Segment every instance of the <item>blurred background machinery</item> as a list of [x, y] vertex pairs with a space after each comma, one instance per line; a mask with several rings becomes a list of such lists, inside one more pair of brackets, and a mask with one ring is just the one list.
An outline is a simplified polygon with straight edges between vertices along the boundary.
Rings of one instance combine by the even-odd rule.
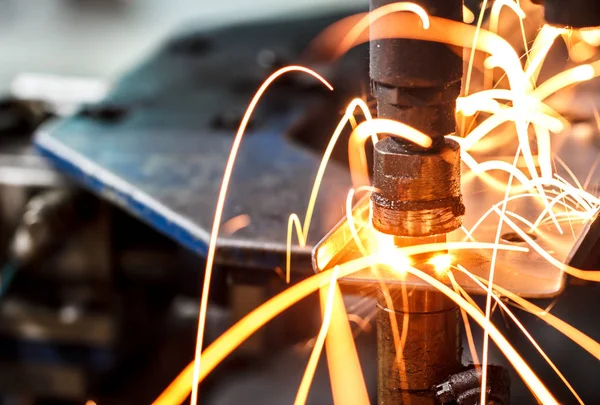
[[[318, 32], [344, 14], [367, 8], [366, 2], [339, 1], [324, 8], [320, 1], [272, 6], [269, 1], [227, 3], [180, 28], [179, 22], [193, 10], [207, 6], [181, 0], [166, 6], [161, 2], [97, 1], [38, 2], [37, 7], [25, 8], [24, 2], [8, 1], [0, 4], [2, 43], [0, 80], [4, 98], [0, 106], [0, 237], [3, 266], [0, 275], [0, 400], [6, 404], [75, 403], [146, 404], [192, 359], [201, 275], [220, 180], [233, 135], [252, 93], [269, 74], [282, 65], [304, 62], [304, 48]], [[290, 212], [304, 212], [315, 171], [340, 112], [353, 96], [370, 97], [368, 45], [357, 48], [335, 65], [316, 65], [336, 87], [334, 94], [300, 75], [283, 78], [267, 94], [253, 118], [244, 141], [224, 215], [229, 224], [219, 242], [207, 332], [209, 342], [235, 320], [286, 286], [282, 276], [285, 254], [285, 225]], [[321, 316], [316, 297], [312, 297], [274, 321], [227, 360], [204, 384], [202, 404], [292, 403]], [[594, 403], [598, 362], [538, 321], [522, 314], [522, 319], [586, 400]], [[343, 201], [349, 185], [346, 145], [337, 146], [323, 186], [309, 245], [316, 243], [343, 216]], [[599, 340], [600, 330], [591, 321], [598, 298], [595, 286], [566, 289], [552, 311]], [[377, 373], [375, 335], [368, 326], [356, 337], [365, 377], [374, 402]], [[320, 365], [308, 403], [320, 405], [331, 403], [326, 368]], [[513, 330], [504, 326], [504, 332], [551, 385], [554, 377]], [[310, 247], [294, 249], [293, 282], [312, 274]], [[570, 113], [579, 120], [574, 130], [592, 129], [593, 115], [575, 102]], [[534, 403], [526, 389], [513, 377], [513, 403]], [[266, 20], [231, 24], [244, 18], [263, 16], [267, 9], [272, 15]], [[541, 21], [542, 9], [532, 5], [532, 27]], [[363, 307], [361, 299], [348, 294], [348, 306]], [[583, 90], [583, 97], [598, 97], [594, 86]], [[502, 357], [492, 349], [492, 362], [502, 364]], [[600, 144], [593, 128], [592, 149]], [[557, 385], [557, 397], [569, 398]], [[578, 26], [576, 17], [563, 23]]]

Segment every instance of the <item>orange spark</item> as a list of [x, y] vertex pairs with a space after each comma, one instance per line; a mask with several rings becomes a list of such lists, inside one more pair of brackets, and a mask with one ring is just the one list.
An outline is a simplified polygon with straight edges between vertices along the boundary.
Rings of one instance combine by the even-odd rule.
[[[496, 294], [493, 294], [493, 298], [499, 306], [503, 309], [532, 344], [544, 359], [546, 361], [576, 398], [581, 405], [583, 402], [577, 393], [565, 377], [547, 355], [523, 325], [512, 312], [499, 298]], [[469, 277], [481, 288], [485, 291], [488, 289], [485, 285], [463, 267], [458, 264], [457, 268]]]
[[[224, 333], [208, 347], [203, 352], [203, 364], [196, 381], [193, 377], [195, 361], [189, 364], [170, 384], [152, 404], [156, 405], [170, 405], [182, 403], [189, 394], [192, 388], [192, 384], [201, 382], [214, 368], [238, 346], [265, 324], [295, 303], [328, 284], [331, 279], [331, 270], [325, 270], [318, 273], [290, 287], [258, 307], [239, 321]], [[398, 258], [439, 251], [443, 249], [453, 250], [484, 249], [496, 249], [511, 251], [527, 252], [529, 250], [520, 246], [504, 245], [495, 245], [490, 243], [476, 242], [446, 242], [412, 246], [400, 248], [393, 254], [367, 256], [339, 265], [339, 278], [345, 277], [355, 272], [377, 264], [384, 264], [392, 266], [398, 262]]]
[[251, 220], [249, 215], [245, 214], [241, 214], [226, 221], [223, 225], [223, 233], [227, 235], [231, 235], [236, 232], [250, 225]]
[[551, 264], [557, 268], [575, 277], [583, 280], [600, 282], [600, 271], [585, 270], [581, 270], [565, 264], [559, 261], [553, 257], [540, 246], [528, 235], [503, 213], [494, 207], [494, 211], [500, 216], [503, 217], [504, 222], [508, 225], [530, 246], [539, 254]]
[[[314, 180], [304, 220], [303, 226], [300, 228], [300, 221], [296, 213], [292, 213], [288, 219], [287, 236], [286, 265], [286, 280], [289, 284], [291, 268], [291, 245], [293, 226], [295, 226], [296, 234], [298, 238], [300, 246], [305, 246], [318, 194], [324, 174], [334, 148], [346, 124], [352, 116], [353, 112], [356, 108], [360, 108], [368, 121], [371, 117], [368, 107], [364, 101], [360, 99], [354, 99], [347, 107], [344, 115], [338, 124], [332, 135], [322, 158]], [[377, 139], [375, 134], [371, 134], [374, 143]]]
[[488, 331], [489, 335], [503, 353], [514, 367], [525, 383], [541, 403], [546, 404], [559, 404], [556, 400], [529, 366], [506, 339], [493, 324], [492, 324], [475, 308], [454, 291], [435, 278], [413, 267], [409, 267], [408, 272], [420, 278], [437, 289], [466, 311], [481, 327]]
[[367, 184], [369, 179], [367, 162], [365, 150], [365, 141], [374, 134], [380, 133], [384, 133], [391, 136], [408, 140], [424, 148], [429, 148], [433, 142], [430, 137], [415, 129], [403, 123], [394, 120], [378, 118], [379, 119], [369, 119], [356, 127], [351, 133], [348, 147], [350, 172], [352, 177], [353, 186], [358, 187]]
[[[576, 328], [564, 321], [541, 308], [511, 292], [495, 284], [494, 288], [497, 292], [513, 301], [524, 310], [536, 316], [553, 327], [576, 343], [597, 359], [600, 360], [600, 344]], [[485, 281], [478, 277], [479, 280], [485, 283]]]
[[[468, 316], [465, 310], [461, 307], [460, 309], [463, 322], [465, 329], [465, 333], [471, 355], [472, 360], [475, 365], [479, 365], [480, 364], [472, 333]], [[450, 281], [455, 291], [463, 296], [463, 298], [469, 302], [474, 308], [478, 308], [471, 298], [462, 287], [458, 284], [453, 275], [452, 272], [448, 272], [447, 274]]]
[[250, 103], [243, 117], [233, 142], [226, 166], [216, 206], [206, 262], [199, 314], [197, 339], [195, 351], [195, 360], [192, 389], [191, 404], [196, 405], [197, 403], [199, 375], [200, 375], [203, 339], [206, 320], [206, 314], [208, 303], [208, 297], [216, 248], [217, 239], [219, 232], [224, 205], [233, 168], [244, 133], [251, 116], [260, 99], [271, 83], [281, 76], [289, 72], [297, 71], [306, 73], [314, 77], [331, 90], [334, 89], [325, 79], [315, 72], [310, 69], [300, 66], [289, 66], [280, 69], [273, 73], [259, 88]]
[[328, 333], [332, 314], [334, 296], [337, 284], [337, 275], [340, 267], [336, 266], [331, 273], [331, 280], [327, 290], [321, 289], [321, 299], [325, 302], [325, 306], [322, 324], [309, 359], [308, 363], [295, 399], [294, 405], [304, 405], [307, 399], [309, 390], [326, 337]]
[[[487, 381], [488, 352], [489, 338], [489, 331], [491, 311], [491, 303], [492, 291], [491, 287], [494, 280], [496, 263], [498, 250], [493, 248], [489, 274], [489, 282], [487, 291], [485, 311], [485, 317], [486, 323], [484, 329], [482, 356], [481, 398], [479, 403], [484, 404], [487, 403], [486, 399], [487, 391], [486, 387]], [[511, 187], [512, 185], [513, 177], [512, 174], [509, 178], [505, 193], [501, 211], [504, 214], [506, 210]], [[497, 227], [494, 244], [499, 245], [502, 228], [502, 219], [505, 217], [500, 217]], [[521, 147], [520, 145], [517, 149], [512, 166], [516, 167]]]
[[[345, 405], [356, 405], [369, 404], [369, 398], [351, 329], [349, 322], [350, 318], [345, 309], [341, 290], [336, 284], [334, 296], [330, 328], [325, 342], [328, 367], [334, 404]], [[322, 299], [322, 310], [325, 311]]]

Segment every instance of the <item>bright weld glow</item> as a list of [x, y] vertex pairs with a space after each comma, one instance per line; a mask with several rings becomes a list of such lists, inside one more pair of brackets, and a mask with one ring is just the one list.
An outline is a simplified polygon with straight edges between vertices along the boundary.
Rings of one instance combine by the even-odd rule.
[[435, 270], [438, 275], [441, 275], [447, 272], [452, 264], [453, 260], [453, 256], [449, 254], [441, 254], [435, 256], [428, 261], [429, 264], [433, 265]]
[[300, 385], [295, 398], [294, 405], [304, 405], [307, 399], [309, 390], [315, 373], [318, 361], [322, 351], [329, 328], [331, 320], [334, 296], [336, 289], [339, 266], [335, 266], [331, 274], [331, 280], [327, 290], [325, 308], [322, 324], [308, 362]]
[[[528, 194], [546, 206], [534, 223], [516, 213], [506, 210], [506, 204], [513, 198], [520, 198], [525, 195], [510, 197], [508, 188], [504, 200], [492, 207], [488, 213], [494, 212], [538, 253], [554, 266], [578, 278], [600, 282], [600, 271], [582, 271], [563, 264], [533, 241], [512, 219], [534, 228], [552, 219], [560, 230], [558, 223], [575, 219], [589, 220], [600, 203], [598, 198], [585, 191], [576, 179], [578, 189], [556, 174], [552, 177], [550, 132], [560, 133], [567, 122], [542, 101], [561, 89], [596, 77], [600, 71], [600, 61], [570, 69], [548, 80], [533, 91], [540, 70], [552, 44], [562, 31], [545, 25], [536, 38], [524, 71], [516, 54], [507, 42], [488, 31], [481, 29], [482, 12], [476, 28], [453, 21], [427, 16], [421, 8], [411, 3], [395, 3], [366, 14], [353, 16], [336, 23], [316, 40], [317, 45], [328, 44], [333, 56], [338, 57], [352, 47], [369, 39], [369, 24], [374, 39], [399, 38], [428, 40], [461, 47], [472, 47], [466, 86], [468, 95], [475, 48], [491, 55], [484, 64], [489, 68], [502, 67], [508, 78], [510, 90], [490, 89], [459, 99], [457, 109], [464, 117], [486, 111], [492, 115], [459, 142], [463, 145], [463, 162], [486, 183], [498, 189], [506, 189], [508, 185], [487, 175], [487, 170], [502, 170], [510, 173], [509, 188], [513, 177], [523, 184], [511, 190], [532, 191]], [[325, 299], [324, 316], [329, 312], [329, 330], [338, 330], [337, 318], [344, 318], [341, 324], [350, 329], [335, 279], [378, 264], [390, 266], [401, 274], [410, 272], [434, 284], [440, 281], [411, 267], [409, 255], [453, 249], [493, 249], [494, 258], [498, 250], [528, 251], [523, 247], [500, 245], [497, 237], [495, 244], [471, 242], [444, 243], [398, 248], [393, 243], [393, 238], [379, 237], [375, 231], [377, 254], [340, 265], [337, 276], [329, 269], [297, 284], [253, 311], [201, 353], [208, 291], [222, 210], [232, 168], [243, 133], [253, 109], [267, 86], [287, 69], [304, 71], [314, 76], [331, 89], [330, 85], [314, 72], [302, 67], [289, 67], [276, 72], [261, 87], [250, 104], [235, 138], [219, 195], [208, 252], [206, 272], [201, 300], [195, 362], [187, 367], [157, 400], [157, 404], [182, 403], [192, 388], [192, 404], [197, 402], [197, 384], [226, 356], [239, 344], [276, 315], [305, 296], [320, 289], [323, 294], [327, 285], [334, 290], [333, 300]], [[354, 129], [349, 152], [354, 185], [369, 184], [364, 146], [369, 136], [376, 143], [376, 132], [390, 133], [389, 127], [379, 130], [373, 124], [366, 103], [354, 100], [350, 105], [332, 137], [319, 167], [302, 227], [298, 216], [293, 213], [288, 222], [288, 236], [287, 281], [289, 279], [292, 232], [296, 231], [300, 245], [305, 245], [320, 184], [333, 148], [348, 121]], [[503, 161], [476, 162], [466, 151], [499, 125], [509, 121], [514, 122], [522, 157], [531, 179], [522, 170]], [[461, 310], [475, 318], [498, 344], [542, 403], [556, 403], [551, 395], [509, 344], [502, 343], [503, 337], [489, 321], [489, 311], [486, 307], [486, 318], [473, 306], [467, 293], [456, 284], [456, 292], [441, 284], [441, 292], [454, 294], [453, 300], [461, 300]], [[358, 359], [349, 348], [351, 366], [343, 367], [340, 355], [330, 365], [335, 402], [345, 404], [340, 395], [349, 395], [340, 376], [344, 369], [360, 370]], [[600, 359], [598, 343], [548, 314], [541, 318], [556, 327]], [[317, 263], [322, 269], [335, 253], [325, 245], [318, 252]], [[351, 209], [353, 195], [349, 193], [349, 223], [357, 240], [356, 229], [371, 224], [353, 220]], [[530, 149], [528, 129], [532, 123], [538, 146], [538, 156], [534, 157]], [[339, 341], [347, 340], [352, 331], [334, 339], [324, 338], [328, 354]], [[366, 121], [358, 126], [352, 114], [357, 107], [362, 109]], [[352, 387], [360, 389], [361, 379], [365, 394], [363, 375], [348, 378]], [[570, 212], [553, 213], [556, 205], [564, 205]], [[493, 276], [489, 276], [488, 303], [492, 297]], [[500, 0], [494, 6], [498, 12], [503, 5], [512, 6], [505, 0]], [[395, 332], [394, 340], [401, 343], [405, 335], [406, 326], [401, 337]], [[566, 202], [577, 203], [585, 212], [577, 211]], [[309, 367], [303, 379], [313, 379]], [[401, 349], [398, 358], [398, 368], [402, 371]], [[536, 171], [536, 157], [541, 170], [541, 178]], [[402, 137], [413, 128], [401, 128]], [[480, 221], [467, 233], [470, 238]], [[557, 196], [552, 200], [545, 193]], [[484, 349], [484, 366], [487, 361]], [[590, 33], [587, 40], [594, 40]]]
[[[523, 325], [512, 312], [499, 298], [496, 294], [491, 295], [495, 301], [511, 319], [527, 338], [553, 370], [559, 377], [575, 397], [579, 403], [583, 405], [583, 402], [577, 393], [565, 377], [547, 355]], [[471, 279], [484, 291], [489, 289], [473, 275], [462, 266], [458, 265], [457, 268]]]
[[381, 264], [389, 266], [398, 276], [404, 277], [407, 273], [406, 268], [410, 266], [412, 262], [410, 258], [405, 256], [401, 253], [391, 249], [386, 251], [381, 249], [378, 253], [380, 260]]
[[[292, 304], [325, 285], [330, 278], [330, 271], [323, 271], [289, 288], [256, 309], [237, 323], [206, 349], [204, 366], [201, 370], [200, 381], [204, 379], [220, 361], [228, 355], [231, 351], [272, 318], [286, 309]], [[527, 252], [526, 248], [516, 246], [504, 245], [496, 246], [490, 243], [470, 242], [448, 242], [402, 248], [400, 253], [413, 255], [438, 251], [442, 248], [446, 248], [454, 250], [463, 249], [492, 249], [496, 247], [501, 250]], [[173, 382], [154, 403], [159, 405], [181, 403], [189, 393], [193, 363], [191, 363]], [[340, 267], [340, 277], [345, 277], [358, 270], [380, 263], [374, 256], [369, 256], [346, 263]]]
[[[324, 270], [288, 288], [255, 309], [235, 324], [211, 344], [203, 353], [203, 366], [200, 370], [198, 383], [202, 381], [216, 366], [244, 341], [268, 322], [295, 303], [323, 287], [328, 285], [331, 279], [331, 270]], [[442, 249], [455, 250], [490, 250], [495, 248], [508, 251], [528, 252], [527, 248], [510, 245], [498, 245], [480, 242], [448, 242], [399, 248], [398, 254], [405, 256], [435, 252]], [[195, 365], [194, 360], [181, 372], [153, 403], [153, 405], [166, 405], [181, 404], [190, 393]], [[339, 278], [346, 277], [353, 273], [377, 264], [383, 264], [379, 255], [359, 258], [339, 266]]]
[[289, 66], [280, 69], [271, 75], [260, 87], [251, 101], [243, 117], [232, 145], [226, 166], [217, 202], [207, 256], [199, 313], [197, 338], [195, 352], [195, 357], [192, 384], [191, 404], [196, 405], [198, 397], [198, 389], [199, 377], [201, 368], [202, 350], [209, 291], [216, 248], [217, 238], [219, 233], [224, 206], [228, 188], [233, 168], [244, 133], [251, 116], [260, 99], [272, 82], [282, 75], [293, 71], [306, 73], [316, 78], [328, 88], [333, 91], [333, 88], [325, 79], [315, 72], [310, 69], [300, 66]]

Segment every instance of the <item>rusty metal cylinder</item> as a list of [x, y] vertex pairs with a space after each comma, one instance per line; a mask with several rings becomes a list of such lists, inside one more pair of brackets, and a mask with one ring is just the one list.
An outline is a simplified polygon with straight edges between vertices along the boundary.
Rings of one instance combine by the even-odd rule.
[[[402, 300], [400, 291], [392, 290], [391, 294], [394, 308], [389, 308], [382, 293], [378, 298], [377, 310], [378, 374], [378, 405], [432, 405], [436, 404], [435, 393], [432, 388], [446, 379], [451, 375], [461, 370], [461, 345], [458, 320], [459, 312], [454, 303], [442, 294], [424, 290], [407, 291], [408, 300]], [[394, 314], [399, 336], [403, 334], [404, 317], [408, 316], [408, 329], [402, 353], [403, 362], [399, 363], [396, 356], [400, 343], [395, 341], [390, 313]]]
[[465, 209], [460, 189], [460, 152], [458, 142], [445, 138], [444, 146], [435, 153], [413, 153], [404, 149], [402, 145], [387, 137], [375, 144], [373, 185], [377, 191], [372, 194], [373, 210], [372, 222], [375, 228], [381, 232], [397, 236], [418, 237], [445, 234], [461, 226]]
[[[370, 73], [372, 94], [378, 101], [378, 117], [394, 119], [410, 125], [434, 138], [434, 148], [439, 145], [435, 140], [456, 131], [455, 112], [456, 98], [460, 95], [463, 66], [462, 49], [438, 43], [405, 39], [375, 39], [370, 42]], [[462, 22], [462, 0], [418, 0], [414, 2], [423, 8], [430, 15]], [[396, 0], [370, 0], [371, 11]], [[407, 145], [412, 148], [419, 149], [411, 145]]]

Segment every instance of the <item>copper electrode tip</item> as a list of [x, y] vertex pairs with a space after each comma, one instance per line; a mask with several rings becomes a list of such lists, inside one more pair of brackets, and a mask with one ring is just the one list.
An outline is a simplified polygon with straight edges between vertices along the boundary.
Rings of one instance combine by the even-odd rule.
[[431, 153], [417, 153], [406, 150], [392, 138], [382, 140], [375, 145], [374, 160], [374, 175], [373, 180], [375, 191], [372, 195], [373, 209], [373, 226], [381, 232], [397, 236], [410, 237], [418, 237], [445, 234], [454, 230], [461, 226], [465, 209], [460, 188], [460, 151], [458, 143], [449, 139], [444, 139], [444, 144], [438, 151]]

